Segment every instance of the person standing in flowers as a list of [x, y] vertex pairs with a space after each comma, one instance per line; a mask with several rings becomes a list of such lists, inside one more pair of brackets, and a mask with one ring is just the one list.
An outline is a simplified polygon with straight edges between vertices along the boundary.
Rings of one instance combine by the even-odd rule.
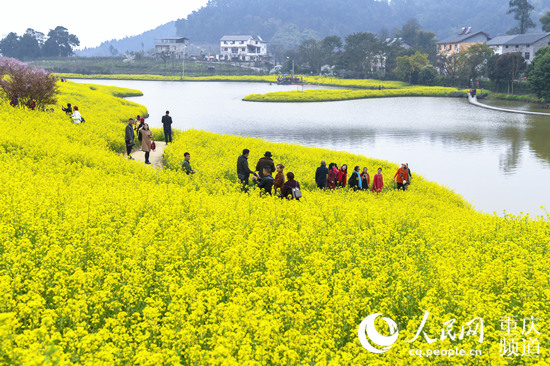
[[397, 190], [401, 189], [405, 192], [408, 175], [408, 170], [406, 166], [406, 163], [402, 163], [400, 168], [399, 168], [394, 176], [393, 181], [397, 181]]
[[237, 175], [242, 184], [242, 192], [248, 192], [249, 178], [250, 174], [255, 175], [253, 176], [259, 177], [254, 171], [250, 170], [248, 163], [249, 149], [244, 149], [242, 155], [239, 156], [237, 163]]
[[260, 158], [256, 166], [256, 171], [257, 171], [260, 178], [263, 178], [263, 169], [266, 165], [267, 166], [271, 169], [272, 172], [275, 171], [275, 167], [274, 163], [272, 159], [272, 155], [270, 151], [266, 151], [264, 155], [264, 157]]
[[407, 177], [407, 181], [406, 186], [409, 186], [411, 182], [412, 178], [411, 170], [410, 169], [407, 162], [406, 164], [405, 162], [408, 174]]
[[335, 189], [336, 187], [337, 180], [338, 176], [338, 168], [337, 168], [335, 163], [331, 163], [329, 164], [327, 182], [327, 187], [330, 189]]
[[377, 192], [377, 194], [381, 193], [383, 188], [384, 182], [383, 184], [382, 168], [378, 168], [377, 174], [374, 175], [372, 188], [373, 192]]
[[172, 132], [171, 127], [172, 123], [172, 119], [169, 115], [169, 111], [166, 111], [166, 112], [165, 116], [163, 116], [161, 121], [163, 125], [164, 135], [166, 144], [171, 143], [172, 141]]
[[68, 115], [73, 113], [73, 111], [71, 103], [67, 103], [67, 107], [66, 108], [62, 107], [62, 111], [64, 111], [67, 115], [68, 113]]
[[295, 179], [294, 181], [295, 176], [292, 172], [288, 172], [287, 175], [287, 182], [284, 184], [281, 196], [280, 196], [282, 200], [282, 198], [293, 199], [299, 200], [299, 197], [295, 197], [293, 193], [296, 189], [300, 190], [300, 184]]
[[367, 190], [369, 189], [370, 181], [370, 177], [368, 173], [368, 171], [366, 167], [365, 166], [361, 175], [362, 187], [363, 190]]
[[345, 187], [347, 183], [347, 164], [343, 164], [338, 173], [337, 186], [340, 187]]
[[349, 187], [354, 189], [354, 191], [359, 190], [357, 189], [362, 189], [362, 182], [361, 177], [359, 171], [360, 167], [356, 165], [349, 180]]
[[190, 154], [187, 152], [185, 152], [184, 155], [184, 160], [182, 164], [182, 168], [183, 168], [187, 175], [196, 173], [196, 170], [192, 170], [192, 169], [190, 165]]
[[79, 111], [77, 106], [74, 106], [74, 111], [71, 117], [71, 118], [75, 124], [80, 124], [82, 121], [82, 117]]
[[284, 170], [284, 166], [281, 164], [277, 164], [276, 169], [277, 173], [274, 179], [273, 186], [274, 192], [276, 195], [278, 189], [282, 191], [285, 181], [283, 170]]
[[128, 158], [134, 160], [131, 156], [132, 147], [135, 145], [134, 142], [134, 131], [133, 127], [134, 121], [132, 118], [130, 118], [125, 130], [125, 138], [127, 153]]
[[254, 175], [253, 179], [255, 184], [261, 189], [263, 188], [265, 192], [263, 193], [267, 194], [272, 195], [272, 189], [274, 180], [271, 174], [271, 169], [269, 166], [265, 166], [262, 170], [262, 177], [258, 180]]
[[321, 166], [316, 169], [315, 178], [316, 183], [319, 189], [325, 189], [327, 185], [327, 176], [329, 172], [328, 168], [326, 167], [326, 163], [323, 159], [321, 162]]
[[143, 123], [143, 127], [142, 125], [138, 130], [138, 135], [141, 135], [142, 141], [141, 148], [145, 153], [145, 164], [152, 164], [149, 160], [150, 153], [151, 149], [153, 133], [152, 132], [149, 128], [149, 124]]

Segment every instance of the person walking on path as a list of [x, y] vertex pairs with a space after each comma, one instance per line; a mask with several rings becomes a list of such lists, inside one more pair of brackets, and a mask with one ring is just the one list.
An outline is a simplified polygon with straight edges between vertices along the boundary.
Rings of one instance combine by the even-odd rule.
[[383, 188], [384, 182], [383, 184], [382, 168], [378, 168], [378, 172], [374, 176], [372, 188], [373, 192], [377, 192], [377, 194], [381, 193]]
[[324, 160], [321, 161], [321, 166], [316, 169], [315, 178], [316, 183], [319, 189], [325, 189], [327, 185], [327, 176], [329, 173], [329, 171]]
[[362, 189], [362, 182], [361, 177], [359, 171], [359, 166], [355, 166], [355, 167], [349, 180], [349, 187], [354, 189], [354, 191], [359, 190], [357, 189]]
[[259, 179], [257, 179], [254, 175], [253, 179], [254, 183], [261, 189], [263, 188], [264, 189], [264, 193], [267, 194], [272, 195], [272, 189], [274, 180], [271, 174], [271, 169], [269, 166], [265, 166], [262, 170], [262, 175], [264, 176]]
[[127, 153], [128, 158], [134, 160], [131, 156], [132, 147], [135, 145], [134, 140], [135, 137], [133, 128], [134, 120], [130, 118], [125, 131], [125, 138]]
[[272, 172], [275, 171], [275, 165], [271, 157], [273, 157], [272, 156], [271, 152], [267, 151], [266, 151], [264, 155], [264, 157], [260, 158], [257, 164], [255, 169], [258, 173], [260, 178], [263, 178], [263, 169], [266, 165], [267, 166], [271, 169]]
[[338, 187], [345, 187], [347, 183], [347, 164], [343, 164], [338, 173], [338, 177], [337, 184]]
[[162, 121], [164, 132], [165, 141], [167, 144], [172, 142], [172, 131], [171, 127], [172, 123], [172, 119], [169, 115], [169, 111], [166, 111], [166, 114], [162, 117]]
[[[295, 176], [292, 172], [288, 172], [287, 175], [287, 181], [284, 185], [281, 196], [280, 195], [281, 198], [294, 199], [299, 200], [301, 196], [300, 188], [300, 184], [295, 179], [294, 181]], [[296, 195], [295, 190], [297, 189], [299, 193], [300, 191], [299, 195], [300, 197], [295, 197]]]
[[273, 186], [275, 195], [276, 193], [277, 195], [277, 190], [280, 189], [282, 191], [285, 181], [284, 174], [283, 169], [284, 171], [284, 166], [281, 164], [277, 164], [276, 169], [277, 173], [274, 179]]
[[361, 175], [362, 187], [363, 190], [368, 190], [370, 185], [370, 177], [368, 173], [368, 171], [366, 167], [365, 166]]
[[148, 124], [144, 123], [143, 126], [138, 129], [138, 134], [141, 135], [142, 139], [141, 150], [145, 152], [145, 164], [152, 164], [149, 160], [150, 152], [151, 150], [153, 133], [152, 132], [149, 128]]
[[182, 164], [182, 168], [183, 168], [187, 175], [196, 173], [196, 170], [192, 170], [191, 166], [190, 165], [190, 153], [186, 152], [184, 154], [184, 160]]
[[78, 124], [80, 124], [82, 121], [82, 117], [79, 111], [77, 106], [74, 106], [74, 111], [71, 117], [73, 121], [73, 123]]
[[338, 168], [337, 168], [335, 163], [330, 163], [328, 168], [327, 187], [330, 189], [335, 189], [336, 187], [337, 180], [338, 176]]
[[144, 118], [139, 118], [139, 115], [137, 120], [136, 118], [136, 123], [140, 122], [136, 129], [139, 142], [140, 142], [140, 151], [145, 151], [142, 147], [142, 132], [140, 131], [143, 127], [145, 125]]
[[393, 181], [397, 181], [397, 190], [401, 189], [405, 192], [408, 175], [408, 170], [406, 166], [406, 163], [402, 163], [400, 168], [399, 168], [394, 176]]
[[249, 178], [250, 174], [255, 175], [253, 176], [259, 177], [254, 171], [250, 170], [248, 163], [249, 149], [244, 149], [242, 155], [238, 156], [237, 167], [237, 175], [242, 184], [242, 191], [247, 192], [248, 190], [247, 186], [249, 185]]

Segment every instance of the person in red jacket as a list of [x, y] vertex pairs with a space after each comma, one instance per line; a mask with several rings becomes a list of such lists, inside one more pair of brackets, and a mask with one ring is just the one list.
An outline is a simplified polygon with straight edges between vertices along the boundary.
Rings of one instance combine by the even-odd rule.
[[330, 163], [329, 166], [329, 171], [327, 181], [327, 187], [330, 189], [335, 189], [338, 175], [338, 170], [335, 163]]
[[343, 164], [338, 173], [338, 177], [337, 184], [338, 187], [345, 187], [347, 183], [347, 164]]
[[384, 184], [383, 183], [382, 168], [378, 168], [378, 173], [374, 175], [372, 188], [373, 192], [381, 193]]
[[408, 171], [407, 167], [405, 163], [402, 163], [400, 168], [399, 168], [394, 176], [393, 181], [397, 181], [397, 190], [401, 189], [405, 192], [408, 176]]

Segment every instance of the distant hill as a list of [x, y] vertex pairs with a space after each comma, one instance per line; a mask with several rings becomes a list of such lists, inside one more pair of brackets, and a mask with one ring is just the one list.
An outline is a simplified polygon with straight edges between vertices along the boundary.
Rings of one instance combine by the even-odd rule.
[[118, 54], [122, 54], [128, 51], [146, 51], [154, 48], [155, 39], [163, 37], [172, 37], [176, 35], [175, 21], [171, 21], [156, 28], [145, 32], [139, 35], [128, 37], [118, 40], [112, 40], [103, 42], [100, 46], [93, 48], [86, 48], [82, 50], [76, 50], [76, 56], [93, 57], [112, 56], [110, 48], [111, 44], [118, 52]]
[[[483, 30], [493, 37], [502, 34], [517, 24], [511, 15], [507, 15], [508, 1], [502, 0], [327, 0], [210, 0], [207, 5], [190, 14], [186, 18], [171, 22], [138, 36], [105, 42], [97, 48], [80, 51], [79, 55], [87, 56], [110, 55], [109, 49], [111, 45], [120, 52], [146, 50], [154, 46], [154, 38], [177, 35], [189, 38], [191, 43], [203, 45], [215, 45], [223, 35], [236, 34], [260, 35], [263, 39], [270, 42], [270, 46], [295, 47], [303, 40], [311, 38], [320, 38], [330, 35], [345, 36], [352, 33], [366, 31], [374, 33], [384, 32], [390, 36], [394, 28], [401, 28], [403, 24], [412, 18], [417, 19], [423, 29], [437, 33], [437, 38], [442, 39], [459, 31], [462, 27], [469, 26], [476, 30]], [[535, 8], [531, 16], [538, 28], [530, 31], [540, 30], [539, 18], [550, 8], [547, 0], [529, 0]]]

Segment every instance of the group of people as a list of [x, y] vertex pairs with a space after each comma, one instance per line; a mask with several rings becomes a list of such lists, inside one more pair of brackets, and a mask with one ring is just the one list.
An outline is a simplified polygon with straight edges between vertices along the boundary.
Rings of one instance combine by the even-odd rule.
[[73, 123], [78, 124], [85, 122], [84, 118], [81, 115], [78, 106], [72, 106], [71, 103], [67, 103], [67, 107], [62, 107], [62, 111], [64, 111], [67, 115], [71, 115], [71, 120], [72, 118]]
[[[134, 128], [137, 133], [140, 144], [140, 151], [145, 151], [145, 164], [152, 164], [149, 160], [151, 150], [153, 150], [153, 134], [145, 120], [138, 115], [135, 121], [132, 117], [129, 120], [125, 130], [125, 140], [127, 151], [128, 158], [132, 160], [136, 160], [131, 156], [132, 149], [135, 145], [135, 139]], [[139, 122], [137, 126], [134, 127], [134, 125]]]
[[[259, 159], [254, 172], [248, 166], [249, 149], [244, 149], [242, 153], [237, 160], [237, 175], [242, 185], [241, 191], [248, 192], [249, 178], [252, 174], [254, 184], [265, 191], [265, 194], [274, 195], [279, 195], [280, 198], [294, 199], [299, 200], [302, 196], [299, 182], [295, 180], [295, 175], [291, 172], [287, 172], [285, 182], [284, 166], [280, 164], [275, 165], [270, 151], [266, 151], [263, 157]], [[276, 171], [276, 177], [271, 175]]]
[[[372, 187], [372, 191], [379, 194], [382, 190], [384, 185], [382, 173], [382, 168], [378, 168], [377, 173], [373, 176], [372, 186], [370, 176], [366, 167], [361, 171], [359, 166], [355, 166], [348, 181], [348, 169], [347, 164], [343, 164], [339, 169], [336, 163], [330, 163], [327, 169], [325, 161], [321, 161], [321, 166], [317, 168], [315, 175], [315, 180], [319, 189], [335, 189], [339, 187], [348, 187], [354, 190], [368, 190]], [[412, 175], [407, 163], [402, 163], [401, 166], [395, 174], [393, 180], [397, 182], [397, 188], [404, 191], [412, 179]]]

